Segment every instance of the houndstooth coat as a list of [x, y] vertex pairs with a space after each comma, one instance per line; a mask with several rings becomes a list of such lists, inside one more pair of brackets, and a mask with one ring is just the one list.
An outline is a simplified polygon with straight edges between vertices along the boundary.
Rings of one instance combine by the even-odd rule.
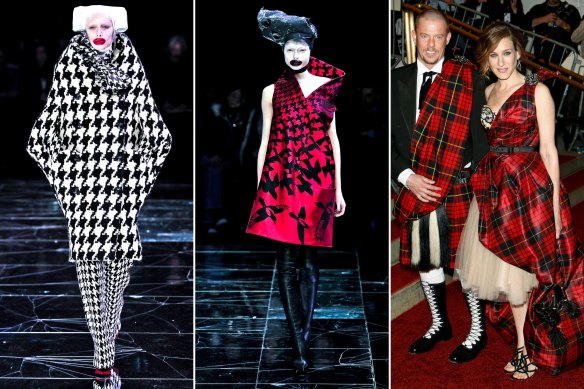
[[170, 150], [171, 137], [155, 104], [143, 67], [133, 46], [125, 34], [117, 34], [112, 52], [102, 55], [91, 47], [86, 35], [82, 33], [74, 36], [56, 64], [52, 86], [45, 107], [34, 124], [26, 149], [43, 171], [52, 187], [68, 223], [70, 246], [69, 261], [86, 260], [141, 260], [141, 247], [137, 225], [138, 214]]

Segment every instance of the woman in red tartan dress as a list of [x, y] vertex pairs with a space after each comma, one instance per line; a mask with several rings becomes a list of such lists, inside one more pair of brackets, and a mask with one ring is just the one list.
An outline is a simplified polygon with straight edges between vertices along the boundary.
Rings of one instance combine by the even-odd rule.
[[297, 371], [304, 371], [309, 367], [308, 346], [318, 284], [319, 272], [316, 246], [331, 247], [333, 217], [342, 215], [345, 210], [345, 202], [342, 195], [340, 177], [340, 151], [335, 122], [335, 102], [344, 74], [341, 70], [310, 56], [313, 42], [317, 35], [315, 26], [306, 18], [262, 9], [258, 14], [258, 23], [264, 37], [282, 45], [287, 68], [278, 80], [264, 89], [262, 97], [263, 128], [262, 139], [258, 155], [258, 177], [259, 185], [246, 232], [282, 242], [277, 248], [277, 273], [280, 295], [291, 336], [291, 345], [294, 352], [293, 365]]
[[[521, 35], [503, 23], [494, 23], [483, 32], [477, 52], [477, 59], [484, 74], [491, 70], [498, 79], [486, 89], [487, 105], [483, 108], [482, 121], [488, 132], [490, 151], [480, 162], [471, 180], [475, 194], [457, 253], [457, 269], [463, 288], [477, 291], [478, 297], [496, 302], [487, 307], [487, 316], [508, 341], [516, 340], [516, 355], [503, 369], [515, 379], [523, 380], [533, 376], [538, 366], [549, 368], [554, 375], [578, 363], [584, 355], [582, 316], [580, 312], [584, 305], [583, 251], [575, 235], [568, 198], [560, 181], [557, 149], [554, 142], [555, 109], [549, 90], [540, 82], [553, 74], [545, 71], [526, 77], [519, 72], [520, 60], [525, 54]], [[528, 314], [529, 322], [524, 334], [525, 321]]]

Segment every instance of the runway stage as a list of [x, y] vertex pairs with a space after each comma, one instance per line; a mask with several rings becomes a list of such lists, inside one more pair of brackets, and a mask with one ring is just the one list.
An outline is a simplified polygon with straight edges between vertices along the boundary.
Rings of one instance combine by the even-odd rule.
[[[1, 181], [0, 186], [0, 388], [91, 388], [94, 374], [92, 365], [93, 345], [85, 321], [74, 265], [67, 262], [68, 246], [66, 222], [46, 181]], [[125, 303], [122, 314], [122, 328], [116, 344], [116, 366], [120, 371], [123, 388], [192, 388], [193, 365], [192, 210], [192, 186], [159, 182], [144, 205], [139, 220], [139, 228], [143, 244], [144, 260], [132, 267], [130, 283], [125, 292]]]
[[320, 279], [311, 346], [314, 364], [306, 375], [295, 375], [287, 362], [290, 352], [288, 331], [279, 295], [275, 269], [275, 251], [269, 247], [261, 246], [215, 244], [196, 247], [195, 369], [196, 388], [269, 388], [273, 387], [292, 388], [388, 388], [388, 304], [387, 259], [382, 260], [384, 253], [379, 253], [378, 264], [361, 258], [357, 250], [321, 249], [320, 254]]

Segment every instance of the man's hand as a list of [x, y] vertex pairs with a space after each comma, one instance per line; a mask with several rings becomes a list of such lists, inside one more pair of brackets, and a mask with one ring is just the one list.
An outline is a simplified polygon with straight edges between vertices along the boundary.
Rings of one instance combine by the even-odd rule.
[[436, 201], [440, 198], [439, 192], [442, 188], [432, 185], [436, 182], [417, 174], [412, 174], [407, 181], [407, 188], [423, 202]]

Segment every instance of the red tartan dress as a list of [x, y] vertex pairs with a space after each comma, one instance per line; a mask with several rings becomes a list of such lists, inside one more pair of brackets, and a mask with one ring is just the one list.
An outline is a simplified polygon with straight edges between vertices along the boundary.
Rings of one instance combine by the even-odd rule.
[[253, 204], [246, 232], [282, 242], [304, 245], [331, 247], [332, 243], [335, 196], [335, 165], [332, 146], [328, 132], [336, 108], [335, 101], [345, 73], [341, 70], [311, 56], [307, 71], [314, 75], [331, 78], [305, 98], [295, 75], [287, 69], [274, 84], [274, 92], [272, 101], [273, 115], [265, 161], [256, 198]]
[[[584, 254], [575, 234], [568, 197], [562, 185], [560, 197], [562, 226], [560, 239], [556, 241], [553, 208], [553, 184], [538, 151], [539, 135], [534, 94], [537, 83], [550, 76], [548, 72], [526, 77], [526, 83], [511, 95], [496, 114], [488, 132], [489, 146], [529, 146], [537, 148], [534, 152], [516, 152], [508, 154], [490, 151], [480, 162], [470, 181], [477, 199], [479, 214], [479, 241], [499, 258], [510, 264], [535, 274], [539, 284], [530, 297], [527, 322], [525, 333], [529, 354], [537, 366], [550, 369], [553, 375], [578, 363], [584, 356], [584, 315], [578, 313], [584, 309]], [[489, 319], [509, 342], [514, 342], [516, 337], [513, 318], [509, 304], [493, 303], [486, 308]]]

